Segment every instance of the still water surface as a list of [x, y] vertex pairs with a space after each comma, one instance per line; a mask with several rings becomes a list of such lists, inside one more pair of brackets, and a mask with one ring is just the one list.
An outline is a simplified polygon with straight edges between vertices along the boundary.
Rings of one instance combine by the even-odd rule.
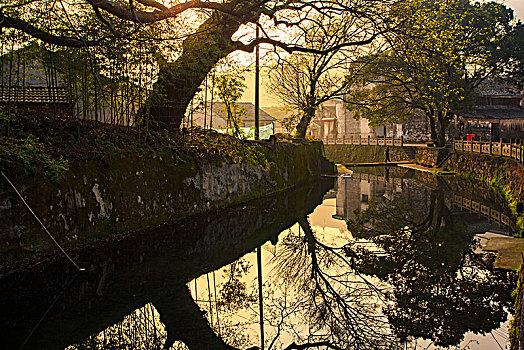
[[[247, 349], [260, 344], [262, 310], [265, 349], [291, 349], [300, 346], [329, 344], [332, 349], [498, 349], [507, 347], [507, 328], [514, 274], [492, 269], [494, 255], [481, 251], [487, 234], [510, 234], [514, 223], [499, 219], [510, 212], [499, 195], [465, 179], [445, 178], [393, 169], [358, 169], [354, 176], [329, 179], [227, 210], [96, 243], [75, 252], [75, 258], [89, 269], [79, 274], [58, 255], [47, 256], [35, 261], [4, 269], [0, 278], [1, 331], [6, 348], [47, 349]], [[262, 286], [262, 309], [259, 301], [259, 282]], [[481, 207], [496, 215], [483, 215]]]

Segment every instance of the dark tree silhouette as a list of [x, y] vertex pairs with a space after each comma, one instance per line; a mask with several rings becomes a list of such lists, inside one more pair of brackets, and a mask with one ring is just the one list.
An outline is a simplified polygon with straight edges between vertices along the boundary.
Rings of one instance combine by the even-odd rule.
[[356, 218], [347, 224], [354, 237], [370, 239], [379, 249], [379, 254], [363, 249], [346, 251], [347, 255], [353, 257], [356, 269], [362, 273], [378, 277], [392, 286], [393, 290], [388, 297], [392, 302], [385, 310], [394, 332], [404, 341], [411, 337], [429, 339], [442, 346], [458, 345], [466, 332], [485, 333], [497, 328], [506, 318], [506, 309], [511, 305], [510, 291], [514, 282], [511, 273], [493, 270], [493, 256], [475, 252], [478, 247], [459, 216], [452, 216], [446, 202], [443, 189], [439, 188], [431, 192], [429, 204], [423, 217], [415, 214], [421, 208], [421, 200], [398, 200], [394, 201], [376, 200], [371, 201], [367, 210], [356, 213]]
[[[160, 59], [159, 75], [149, 100], [150, 112], [152, 118], [178, 127], [189, 103], [207, 74], [218, 61], [237, 49], [251, 53], [258, 44], [267, 44], [289, 52], [312, 52], [322, 54], [342, 47], [369, 44], [378, 34], [377, 24], [384, 10], [394, 0], [337, 0], [333, 1], [317, 0], [293, 0], [289, 1], [271, 0], [243, 0], [209, 1], [195, 0], [176, 3], [169, 7], [155, 0], [141, 0], [125, 2], [105, 0], [84, 0], [67, 7], [54, 6], [46, 7], [45, 0], [37, 0], [29, 2], [18, 0], [10, 0], [0, 8], [0, 29], [9, 29], [19, 31], [39, 40], [54, 45], [80, 48], [113, 44], [115, 40], [132, 41], [141, 28], [154, 27], [155, 23], [191, 16], [201, 19], [186, 35], [183, 41], [181, 54], [173, 60]], [[327, 18], [335, 18], [343, 13], [352, 14], [358, 21], [356, 27], [362, 29], [336, 46], [325, 50], [303, 45], [300, 40], [300, 28], [309, 23], [313, 14]], [[244, 25], [261, 25], [263, 35], [257, 39], [235, 38], [234, 34]], [[270, 31], [280, 26], [297, 28], [298, 37], [291, 38], [287, 35], [274, 36]], [[43, 21], [41, 7], [45, 9], [48, 20]], [[155, 36], [139, 40], [156, 40]], [[70, 21], [74, 14], [76, 21]]]

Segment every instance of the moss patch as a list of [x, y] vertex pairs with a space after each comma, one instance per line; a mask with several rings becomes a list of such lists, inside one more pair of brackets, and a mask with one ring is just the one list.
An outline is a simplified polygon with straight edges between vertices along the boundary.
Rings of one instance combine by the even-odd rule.
[[517, 272], [518, 276], [517, 286], [512, 295], [515, 301], [514, 304], [514, 318], [510, 321], [509, 334], [511, 347], [511, 350], [519, 350], [519, 338], [521, 321], [522, 313], [522, 302], [524, 291], [524, 277], [523, 262]]
[[[324, 145], [325, 152], [328, 159], [337, 163], [361, 163], [384, 162], [385, 158], [385, 146], [348, 145], [336, 145], [330, 144], [328, 145]], [[408, 158], [401, 147], [390, 147], [390, 157], [392, 161], [408, 160]]]

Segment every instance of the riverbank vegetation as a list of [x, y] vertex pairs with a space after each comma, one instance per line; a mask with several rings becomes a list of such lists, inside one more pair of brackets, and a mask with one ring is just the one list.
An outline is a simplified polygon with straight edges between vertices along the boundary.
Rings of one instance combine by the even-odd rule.
[[524, 54], [520, 48], [524, 38], [524, 28], [520, 22], [516, 23], [511, 9], [502, 4], [494, 2], [480, 3], [460, 0], [446, 1], [435, 0], [431, 1], [410, 0], [398, 2], [389, 15], [395, 29], [385, 33], [385, 42], [376, 52], [370, 52], [369, 56], [353, 63], [348, 73], [356, 87], [349, 91], [349, 109], [355, 113], [355, 117], [367, 118], [374, 127], [406, 121], [418, 112], [426, 116], [430, 126], [432, 140], [442, 147], [445, 143], [449, 127], [457, 117], [473, 112], [476, 106], [478, 94], [482, 92], [486, 81], [501, 79], [522, 86], [523, 77], [516, 74], [524, 61]]
[[517, 272], [518, 277], [517, 282], [517, 286], [513, 292], [512, 296], [514, 299], [514, 316], [510, 323], [509, 331], [510, 345], [511, 350], [520, 350], [519, 343], [520, 331], [522, 312], [522, 303], [524, 288], [524, 276], [523, 265], [522, 263]]
[[13, 172], [27, 174], [42, 173], [52, 179], [59, 179], [68, 168], [70, 162], [77, 160], [101, 159], [111, 153], [140, 153], [156, 151], [170, 151], [181, 159], [185, 155], [201, 161], [212, 158], [218, 158], [237, 163], [247, 162], [265, 168], [269, 165], [263, 151], [257, 148], [258, 143], [270, 147], [270, 143], [265, 141], [256, 142], [244, 140], [228, 135], [195, 127], [185, 131], [149, 129], [113, 125], [65, 117], [55, 117], [44, 114], [21, 114], [8, 116], [4, 112], [0, 117], [0, 170], [8, 173]]

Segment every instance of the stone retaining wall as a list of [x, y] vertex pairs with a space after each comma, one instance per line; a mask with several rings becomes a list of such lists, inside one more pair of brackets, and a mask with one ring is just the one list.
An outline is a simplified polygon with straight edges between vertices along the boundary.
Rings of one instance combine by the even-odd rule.
[[441, 150], [438, 148], [437, 148], [415, 147], [416, 153], [416, 160], [418, 164], [423, 165], [428, 167], [432, 167], [436, 165], [438, 156], [439, 151]]
[[[269, 164], [267, 168], [248, 162], [238, 164], [218, 159], [202, 160], [169, 152], [142, 154], [110, 154], [101, 159], [72, 163], [64, 178], [56, 183], [47, 182], [43, 177], [17, 177], [12, 179], [24, 197], [60, 243], [72, 245], [97, 238], [145, 228], [209, 210], [235, 204], [289, 188], [318, 177], [322, 173], [334, 174], [334, 166], [325, 159], [322, 143], [292, 144], [258, 145], [257, 150], [263, 153]], [[6, 182], [0, 181], [0, 252], [4, 255], [15, 255], [18, 250], [44, 250], [53, 244]]]
[[[385, 152], [386, 146], [376, 146], [354, 145], [330, 144], [328, 145], [324, 145], [326, 156], [330, 161], [343, 164], [352, 163], [360, 163], [383, 162], [385, 157]], [[401, 147], [390, 147], [390, 159], [393, 161], [408, 160], [408, 158]]]

